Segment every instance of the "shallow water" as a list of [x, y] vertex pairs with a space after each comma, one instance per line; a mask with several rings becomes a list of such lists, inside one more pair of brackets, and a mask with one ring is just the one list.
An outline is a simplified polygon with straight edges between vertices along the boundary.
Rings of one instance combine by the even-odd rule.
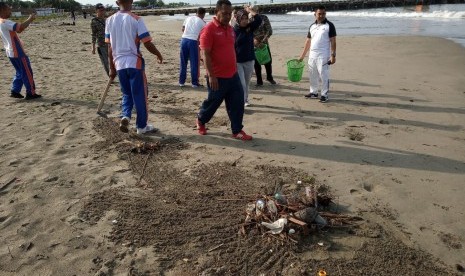
[[[431, 5], [428, 10], [421, 12], [414, 11], [413, 7], [405, 8], [390, 8], [327, 12], [327, 18], [335, 24], [338, 36], [369, 35], [407, 35], [440, 37], [449, 39], [465, 47], [465, 4], [449, 4], [445, 5]], [[279, 15], [273, 14], [267, 15], [272, 23], [273, 29], [275, 34], [292, 34], [306, 36], [309, 26], [314, 19], [313, 12], [305, 12], [295, 11], [287, 14]], [[176, 15], [174, 16], [162, 16], [162, 20], [184, 20], [185, 15]], [[207, 21], [211, 20], [211, 16], [207, 15], [205, 19]]]

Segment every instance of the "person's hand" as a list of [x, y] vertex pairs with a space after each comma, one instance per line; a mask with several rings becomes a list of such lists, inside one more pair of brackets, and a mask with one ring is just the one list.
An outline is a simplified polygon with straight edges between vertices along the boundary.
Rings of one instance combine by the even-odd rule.
[[112, 68], [110, 68], [109, 71], [109, 75], [110, 79], [115, 79], [116, 75], [117, 75], [116, 70], [114, 67]]
[[218, 79], [216, 77], [210, 76], [209, 77], [209, 85], [212, 91], [217, 91], [219, 88]]
[[157, 55], [157, 59], [159, 64], [162, 64], [163, 62], [163, 58], [161, 54], [159, 55]]
[[30, 14], [28, 20], [32, 21], [35, 20], [36, 16], [36, 12], [34, 12]]
[[335, 64], [336, 62], [336, 57], [335, 56], [331, 56], [330, 61], [331, 63], [329, 64]]
[[302, 56], [301, 58], [300, 56], [297, 60], [300, 62], [304, 61], [303, 60]]
[[257, 47], [260, 45], [260, 41], [258, 39], [254, 38], [254, 46]]

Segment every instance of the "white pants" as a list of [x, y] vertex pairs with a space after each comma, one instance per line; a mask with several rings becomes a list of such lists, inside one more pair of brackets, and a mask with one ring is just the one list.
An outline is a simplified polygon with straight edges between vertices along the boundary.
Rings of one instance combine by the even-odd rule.
[[244, 93], [244, 102], [247, 103], [248, 101], [248, 97], [249, 85], [252, 75], [254, 71], [254, 64], [255, 60], [245, 62], [241, 63], [237, 63], [237, 69], [238, 73]]
[[327, 63], [330, 58], [328, 57], [317, 57], [315, 58], [309, 58], [309, 63], [308, 61], [309, 69], [310, 89], [310, 93], [314, 94], [318, 94], [319, 85], [321, 82], [321, 96], [327, 97], [328, 92], [329, 88], [329, 66]]

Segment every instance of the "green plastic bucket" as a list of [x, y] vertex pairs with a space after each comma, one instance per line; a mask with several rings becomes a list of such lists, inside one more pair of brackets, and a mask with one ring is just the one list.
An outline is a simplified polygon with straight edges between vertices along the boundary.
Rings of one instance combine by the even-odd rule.
[[267, 44], [263, 44], [263, 45], [264, 46], [255, 48], [255, 56], [260, 65], [263, 65], [268, 63], [272, 60], [271, 59], [270, 55], [268, 51], [268, 46]]
[[302, 78], [303, 72], [305, 65], [306, 64], [302, 61], [297, 60], [299, 59], [292, 59], [287, 62], [287, 66], [288, 80], [292, 82], [299, 82]]

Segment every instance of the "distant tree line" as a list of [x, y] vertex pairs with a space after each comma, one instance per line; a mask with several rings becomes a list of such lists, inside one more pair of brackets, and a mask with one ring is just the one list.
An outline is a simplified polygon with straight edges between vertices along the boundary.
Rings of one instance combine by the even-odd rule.
[[63, 9], [68, 11], [75, 10], [81, 10], [81, 4], [73, 0], [35, 0], [31, 1], [9, 0], [0, 0], [0, 1], [5, 2], [14, 9], [25, 9], [46, 8], [50, 8]]
[[134, 4], [135, 5], [139, 7], [148, 8], [174, 8], [179, 7], [190, 6], [190, 4], [188, 3], [182, 2], [165, 4], [162, 0], [143, 0], [139, 1], [135, 1]]
[[[11, 0], [0, 0], [1, 2], [5, 2], [14, 9], [27, 9], [46, 8], [50, 8], [63, 9], [66, 11], [70, 11], [72, 10], [77, 11], [82, 9], [82, 5], [78, 2], [73, 0], [35, 0], [31, 1]], [[139, 1], [135, 1], [133, 5], [144, 8], [172, 8], [188, 6], [191, 4], [183, 2], [165, 4], [162, 0], [143, 0]], [[108, 4], [106, 8], [110, 8]]]

